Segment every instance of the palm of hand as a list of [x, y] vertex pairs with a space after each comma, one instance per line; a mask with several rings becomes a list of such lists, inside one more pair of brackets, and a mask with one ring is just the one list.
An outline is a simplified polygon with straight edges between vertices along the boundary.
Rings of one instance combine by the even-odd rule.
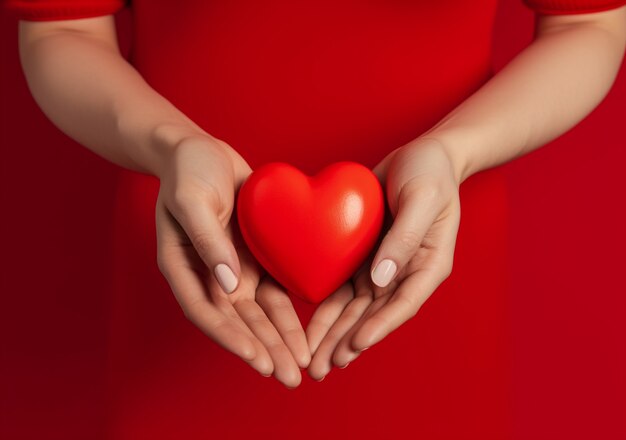
[[[160, 267], [187, 317], [217, 343], [241, 357], [264, 376], [274, 373], [275, 377], [289, 387], [296, 387], [302, 379], [298, 367], [307, 367], [310, 375], [321, 380], [334, 365], [344, 366], [358, 356], [360, 352], [379, 341], [413, 315], [434, 290], [450, 273], [460, 214], [458, 199], [458, 187], [445, 154], [436, 146], [419, 145], [395, 150], [373, 169], [386, 189], [393, 220], [376, 254], [365, 263], [353, 277], [318, 307], [306, 331], [306, 337], [285, 290], [264, 273], [243, 242], [237, 223], [232, 217], [234, 194], [220, 192], [219, 188], [238, 188], [252, 170], [236, 155], [218, 165], [210, 180], [207, 167], [214, 166], [218, 153], [203, 165], [203, 160], [185, 160], [187, 178], [184, 185], [174, 185], [182, 196], [176, 218], [169, 210], [160, 191], [157, 201], [157, 237], [160, 244]], [[210, 272], [206, 250], [228, 242], [232, 243], [238, 256], [240, 277], [236, 289], [228, 295]], [[373, 284], [373, 274], [366, 270], [374, 260], [378, 264], [384, 256], [399, 262], [397, 272], [384, 284]], [[175, 218], [204, 220], [204, 224], [212, 224], [214, 233], [225, 235], [219, 242], [209, 234], [192, 234], [192, 241], [186, 232], [207, 230], [188, 226], [184, 230]], [[211, 207], [212, 216], [206, 216], [206, 204]]]
[[313, 357], [308, 369], [310, 376], [320, 380], [330, 371], [333, 365], [343, 368], [367, 348], [378, 342], [415, 314], [430, 295], [451, 272], [453, 255], [460, 216], [458, 189], [445, 158], [439, 151], [428, 148], [408, 148], [392, 152], [374, 170], [387, 191], [393, 222], [389, 215], [386, 220], [384, 239], [376, 255], [395, 247], [397, 251], [394, 259], [402, 263], [392, 280], [384, 287], [374, 284], [369, 270], [375, 257], [373, 253], [352, 278], [319, 306], [306, 329], [307, 336]]
[[[310, 357], [304, 332], [286, 292], [267, 276], [252, 256], [242, 239], [233, 211], [234, 190], [239, 187], [251, 171], [243, 159], [235, 157], [214, 165], [222, 158], [221, 153], [205, 154], [207, 146], [192, 143], [185, 146], [179, 157], [180, 169], [173, 163], [173, 171], [163, 179], [156, 206], [157, 237], [159, 252], [159, 267], [169, 283], [186, 317], [218, 344], [242, 358], [261, 374], [267, 376], [273, 373], [276, 378], [290, 388], [297, 386], [301, 380], [300, 367], [307, 367]], [[213, 274], [202, 253], [224, 244], [215, 240], [215, 232], [220, 231], [235, 247], [239, 264], [239, 280], [234, 291], [226, 293]], [[221, 188], [233, 188], [233, 194], [218, 190]], [[179, 220], [188, 227], [184, 229]], [[178, 179], [177, 185], [170, 183]], [[171, 194], [172, 189], [176, 188], [175, 194]]]

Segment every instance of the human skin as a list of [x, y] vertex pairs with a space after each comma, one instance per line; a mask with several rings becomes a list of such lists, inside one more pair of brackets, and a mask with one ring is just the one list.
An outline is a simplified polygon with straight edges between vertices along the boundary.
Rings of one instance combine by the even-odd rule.
[[[304, 331], [287, 294], [267, 276], [260, 282], [263, 272], [240, 239], [235, 222], [231, 222], [235, 191], [252, 171], [245, 160], [225, 142], [208, 134], [148, 85], [140, 75], [119, 53], [113, 15], [94, 18], [45, 22], [19, 21], [20, 58], [30, 90], [45, 114], [64, 132], [97, 154], [123, 167], [159, 177], [160, 187], [156, 204], [157, 264], [168, 282], [186, 317], [213, 340], [245, 361], [262, 375], [272, 375], [289, 388], [297, 387], [301, 380], [300, 368], [306, 368], [311, 358]], [[215, 270], [220, 263], [232, 268], [233, 275]]]
[[[609, 11], [578, 15], [538, 16], [534, 41], [493, 78], [423, 135], [387, 155], [374, 169], [385, 188], [390, 210], [394, 219], [368, 267], [364, 267], [345, 285], [318, 307], [306, 330], [313, 358], [308, 370], [311, 377], [321, 381], [334, 365], [344, 368], [363, 351], [379, 341], [415, 314], [432, 293], [451, 272], [456, 239], [460, 218], [459, 187], [470, 175], [523, 155], [543, 145], [571, 128], [593, 110], [609, 91], [621, 64], [626, 44], [626, 6]], [[375, 268], [381, 261], [383, 270]]]
[[272, 374], [287, 387], [296, 387], [302, 379], [298, 366], [320, 381], [334, 365], [343, 367], [417, 313], [422, 304], [450, 273], [460, 216], [459, 187], [470, 175], [526, 154], [562, 134], [587, 115], [607, 94], [619, 69], [626, 44], [626, 7], [608, 11], [582, 15], [538, 16], [534, 41], [485, 85], [424, 134], [388, 154], [373, 170], [384, 186], [393, 220], [376, 252], [354, 277], [318, 307], [305, 333], [284, 289], [264, 274], [243, 243], [232, 214], [235, 192], [252, 170], [234, 148], [203, 130], [152, 88], [119, 52], [113, 16], [45, 22], [19, 21], [20, 58], [31, 93], [43, 111], [58, 128], [96, 154], [127, 169], [154, 175], [161, 180], [156, 206], [157, 262], [187, 318], [217, 343], [242, 358], [263, 375]]

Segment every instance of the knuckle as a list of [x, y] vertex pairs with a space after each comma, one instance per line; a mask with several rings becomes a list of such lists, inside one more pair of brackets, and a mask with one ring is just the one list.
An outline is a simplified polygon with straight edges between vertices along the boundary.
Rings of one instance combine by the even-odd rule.
[[349, 304], [344, 310], [342, 313], [342, 318], [349, 322], [357, 321], [360, 317], [362, 314], [359, 309], [351, 304]]
[[175, 189], [172, 191], [170, 199], [173, 208], [181, 212], [186, 210], [188, 206], [198, 203], [199, 199], [197, 192], [191, 189], [184, 185], [177, 185]]
[[332, 326], [328, 331], [326, 335], [324, 336], [323, 343], [328, 344], [328, 346], [336, 346], [344, 335], [344, 331], [336, 326]]
[[269, 351], [273, 351], [280, 350], [284, 348], [286, 349], [283, 340], [279, 337], [271, 337], [264, 344]]
[[159, 270], [166, 278], [169, 273], [169, 265], [167, 259], [164, 257], [163, 252], [159, 251], [157, 254], [156, 262]]
[[293, 326], [288, 326], [283, 329], [282, 332], [284, 339], [289, 339], [291, 338], [298, 337], [301, 335], [303, 331], [301, 327]]
[[273, 280], [271, 281], [264, 279], [259, 286], [256, 293], [256, 302], [264, 308], [271, 309], [278, 309], [282, 310], [287, 308], [291, 303], [290, 301], [284, 292], [275, 290], [277, 286], [275, 285]]
[[442, 263], [440, 271], [441, 275], [441, 282], [442, 282], [450, 276], [452, 272], [454, 264], [453, 263], [453, 258], [446, 258]]
[[194, 234], [190, 237], [197, 251], [201, 254], [206, 256], [217, 244], [219, 240], [214, 234], [207, 232], [199, 232]]
[[180, 266], [180, 262], [179, 262], [168, 255], [168, 249], [158, 247], [156, 255], [156, 263], [159, 270], [163, 276], [165, 276], [169, 283], [174, 275], [176, 269]]
[[262, 327], [269, 323], [268, 322], [266, 315], [260, 312], [256, 312], [250, 314], [247, 319], [248, 323], [253, 327], [258, 327], [256, 326]]
[[407, 315], [409, 319], [416, 315], [420, 307], [420, 305], [416, 295], [402, 295], [398, 297], [404, 304]]
[[184, 315], [187, 320], [195, 324], [196, 324], [197, 320], [198, 312], [198, 307], [199, 301], [195, 301], [189, 304], [181, 304], [181, 311], [182, 309]]
[[266, 305], [274, 309], [284, 310], [290, 308], [291, 304], [290, 300], [286, 297], [281, 295], [279, 296], [277, 295], [270, 298], [266, 298], [265, 301]]
[[191, 208], [189, 207], [200, 205], [204, 206], [217, 207], [221, 205], [219, 192], [215, 186], [209, 183], [205, 183], [201, 186], [191, 183], [178, 183], [171, 192], [169, 199], [172, 208], [178, 212], [184, 213]]
[[402, 186], [399, 195], [399, 201], [404, 202], [411, 200], [417, 200], [421, 203], [431, 203], [439, 200], [441, 193], [439, 186], [433, 182], [426, 181], [423, 175], [419, 181], [415, 180], [410, 180]]
[[363, 314], [368, 306], [372, 303], [372, 298], [368, 296], [364, 296], [359, 298], [356, 298], [347, 305], [342, 313], [342, 317], [344, 317], [349, 321], [355, 321], [359, 319]]
[[181, 305], [181, 309], [185, 318], [203, 331], [214, 330], [226, 325], [227, 321], [226, 319], [215, 319], [210, 322], [206, 322], [206, 303], [201, 300], [197, 300], [187, 305]]
[[196, 322], [196, 316], [193, 310], [193, 306], [182, 306], [181, 309], [185, 318], [189, 321], [193, 323], [195, 326]]
[[403, 251], [409, 251], [414, 249], [421, 244], [421, 237], [416, 231], [412, 230], [405, 230], [397, 233], [396, 236], [396, 241]]

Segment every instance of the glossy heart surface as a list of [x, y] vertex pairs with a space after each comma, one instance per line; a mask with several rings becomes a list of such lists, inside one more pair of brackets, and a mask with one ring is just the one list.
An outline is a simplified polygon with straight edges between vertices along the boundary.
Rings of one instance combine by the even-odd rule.
[[289, 164], [278, 162], [267, 163], [253, 172], [240, 187], [237, 198], [237, 217], [243, 238], [252, 254], [271, 276], [292, 294], [312, 303], [319, 303], [347, 281], [365, 260], [376, 243], [382, 227], [384, 212], [384, 202], [383, 191], [377, 178], [366, 166], [353, 162], [345, 161], [331, 164], [314, 176], [309, 176]]

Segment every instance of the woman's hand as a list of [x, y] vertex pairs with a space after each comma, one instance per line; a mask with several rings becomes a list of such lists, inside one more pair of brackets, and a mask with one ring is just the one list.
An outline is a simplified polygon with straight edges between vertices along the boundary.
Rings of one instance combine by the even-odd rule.
[[307, 328], [307, 336], [313, 357], [308, 369], [310, 377], [320, 380], [329, 372], [333, 365], [344, 367], [366, 349], [375, 344], [416, 314], [420, 307], [433, 292], [451, 273], [457, 233], [460, 219], [459, 186], [451, 160], [441, 143], [434, 139], [418, 139], [392, 152], [373, 170], [384, 187], [393, 221], [373, 258], [368, 259], [352, 278], [318, 307]]
[[304, 332], [285, 290], [263, 273], [262, 269], [250, 254], [241, 237], [233, 211], [235, 192], [252, 171], [245, 160], [223, 141], [206, 136], [192, 136], [184, 139], [174, 148], [160, 177], [160, 188], [156, 206], [158, 266], [169, 283], [186, 317], [218, 344], [242, 358], [261, 374], [267, 376], [272, 374], [287, 387], [296, 387], [302, 381], [299, 367], [305, 369], [311, 359]]

